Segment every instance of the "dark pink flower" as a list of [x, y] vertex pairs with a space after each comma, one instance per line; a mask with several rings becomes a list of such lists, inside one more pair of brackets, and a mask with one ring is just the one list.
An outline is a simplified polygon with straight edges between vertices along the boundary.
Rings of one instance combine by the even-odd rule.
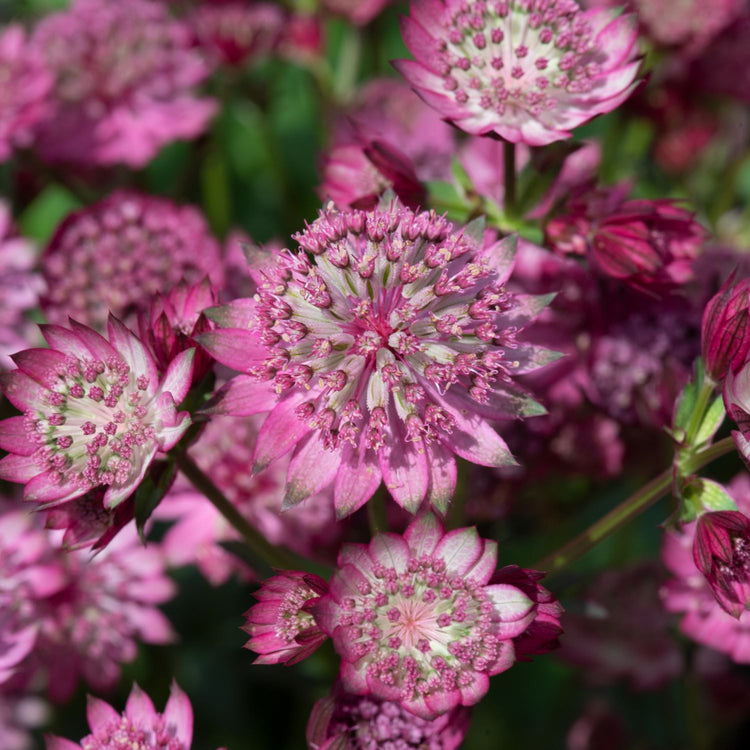
[[194, 338], [214, 327], [202, 312], [217, 303], [217, 295], [208, 277], [204, 277], [202, 281], [196, 284], [190, 285], [183, 280], [170, 290], [166, 295], [159, 293], [153, 298], [148, 318], [142, 313], [139, 317], [139, 330], [141, 339], [153, 355], [160, 371], [165, 371], [178, 354], [190, 348], [196, 349], [193, 365], [193, 382], [198, 382], [207, 374], [212, 361], [203, 349], [198, 348]]
[[77, 743], [52, 735], [46, 735], [46, 750], [120, 750], [126, 748], [137, 750], [191, 750], [193, 727], [193, 710], [187, 696], [173, 680], [170, 691], [170, 695], [163, 713], [158, 713], [148, 695], [134, 683], [123, 714], [119, 714], [108, 703], [88, 695], [87, 717], [91, 733]]
[[120, 190], [101, 201], [69, 215], [59, 226], [45, 250], [41, 260], [41, 269], [49, 290], [42, 300], [43, 310], [51, 322], [64, 325], [69, 316], [100, 331], [106, 327], [108, 311], [135, 326], [137, 312], [148, 313], [154, 296], [172, 289], [183, 279], [189, 284], [199, 283], [207, 274], [218, 289], [224, 281], [219, 245], [210, 232], [202, 214], [192, 206], [180, 206], [166, 199]]
[[94, 488], [105, 486], [104, 507], [112, 510], [136, 490], [158, 451], [165, 451], [174, 446], [190, 424], [189, 414], [177, 410], [191, 383], [193, 350], [182, 352], [172, 362], [161, 380], [154, 360], [137, 337], [113, 316], [109, 322], [109, 341], [91, 329], [72, 320], [70, 329], [52, 324], [41, 328], [50, 348], [25, 350], [12, 357], [19, 369], [0, 375], [0, 383], [6, 396], [23, 414], [0, 422], [0, 447], [10, 453], [0, 461], [0, 478], [25, 484], [24, 499], [41, 503], [59, 503], [83, 496]]
[[[750, 66], [750, 46], [747, 42], [750, 31], [750, 12], [746, 12], [727, 26], [721, 33], [716, 36], [708, 47], [695, 62], [691, 72], [691, 83], [696, 84], [703, 90], [710, 94], [717, 94], [731, 97], [745, 103], [750, 102], [750, 80], [746, 74], [738, 74], [738, 71], [746, 72]], [[725, 2], [732, 2], [732, 0], [719, 0]]]
[[353, 742], [358, 747], [374, 750], [383, 747], [392, 747], [401, 750], [417, 749], [442, 750], [458, 750], [469, 728], [471, 710], [461, 706], [430, 721], [407, 712], [398, 702], [381, 700], [370, 696], [359, 696], [348, 694], [336, 686], [331, 694], [317, 701], [313, 707], [308, 723], [306, 736], [309, 750], [332, 750], [351, 747]]
[[[261, 420], [255, 417], [245, 418], [214, 416], [189, 451], [192, 458], [222, 491], [239, 512], [273, 545], [284, 546], [308, 558], [325, 560], [335, 559], [335, 553], [342, 531], [342, 524], [336, 524], [330, 491], [311, 496], [294, 508], [279, 513], [283, 496], [288, 459], [282, 458], [260, 474], [253, 474], [253, 454]], [[238, 533], [205, 497], [179, 475], [174, 486], [156, 511], [158, 518], [176, 521], [165, 534], [163, 547], [171, 565], [196, 564], [203, 575], [214, 585], [221, 585], [234, 573], [246, 580], [256, 576], [240, 558], [222, 547], [222, 542], [240, 540]]]
[[256, 664], [278, 664], [291, 665], [308, 657], [327, 639], [327, 635], [319, 628], [310, 612], [313, 606], [328, 590], [326, 582], [316, 575], [294, 571], [281, 571], [277, 576], [264, 580], [254, 595], [258, 601], [245, 614], [246, 622], [243, 628], [251, 637], [244, 647], [257, 653]]
[[483, 230], [476, 224], [460, 230], [433, 212], [414, 213], [395, 200], [387, 200], [376, 210], [339, 212], [327, 207], [316, 221], [295, 237], [303, 252], [283, 251], [258, 272], [259, 291], [254, 300], [239, 300], [210, 314], [223, 328], [201, 336], [201, 343], [221, 362], [245, 373], [231, 381], [209, 411], [242, 415], [270, 412], [260, 431], [254, 454], [257, 472], [295, 447], [287, 477], [287, 508], [334, 482], [337, 513], [346, 517], [370, 498], [383, 478], [396, 502], [414, 513], [425, 498], [444, 511], [455, 487], [455, 454], [478, 464], [494, 466], [514, 464], [514, 458], [488, 421], [531, 416], [544, 410], [514, 383], [514, 375], [536, 369], [553, 359], [547, 351], [518, 342], [518, 332], [546, 305], [550, 298], [511, 294], [504, 288], [512, 267], [514, 239], [483, 244]]
[[338, 567], [330, 582], [330, 590], [313, 608], [314, 617], [324, 632], [331, 636], [336, 650], [342, 658], [341, 677], [344, 689], [356, 695], [370, 694], [382, 700], [399, 702], [405, 709], [428, 720], [462, 706], [475, 705], [489, 689], [489, 677], [510, 668], [516, 659], [514, 640], [523, 634], [538, 616], [538, 604], [518, 587], [507, 583], [489, 584], [496, 567], [497, 544], [480, 538], [472, 527], [446, 533], [434, 515], [426, 514], [413, 521], [403, 535], [378, 533], [368, 545], [357, 544], [345, 545], [339, 554]]
[[726, 379], [724, 384], [723, 397], [727, 415], [738, 424], [739, 430], [731, 432], [739, 452], [746, 463], [750, 462], [750, 359], [735, 374], [730, 367], [726, 375]]
[[171, 16], [166, 4], [144, 0], [129, 0], [126, 5], [118, 0], [76, 0], [69, 9], [43, 17], [32, 35], [32, 44], [43, 58], [55, 78], [48, 116], [38, 125], [36, 145], [44, 159], [86, 165], [108, 165], [123, 163], [135, 168], [144, 166], [164, 145], [178, 139], [195, 137], [203, 131], [217, 108], [213, 100], [196, 96], [192, 89], [208, 75], [209, 66], [191, 46], [190, 31], [187, 25]]
[[357, 25], [364, 25], [368, 23], [384, 9], [392, 0], [322, 0], [322, 5], [328, 10], [334, 13], [345, 16], [348, 20]]
[[580, 191], [579, 196], [570, 202], [570, 213], [553, 219], [546, 226], [547, 239], [558, 252], [581, 254], [587, 253], [597, 269], [610, 277], [623, 280], [635, 288], [659, 292], [682, 285], [692, 277], [692, 264], [698, 254], [706, 233], [695, 220], [693, 214], [672, 200], [624, 200], [627, 188], [621, 186], [608, 190]]
[[410, 16], [403, 19], [402, 32], [406, 45], [417, 60], [399, 60], [394, 64], [423, 98], [457, 126], [474, 135], [493, 133], [510, 142], [539, 146], [570, 137], [570, 131], [595, 116], [615, 109], [632, 93], [639, 66], [635, 45], [637, 34], [633, 16], [619, 16], [605, 9], [584, 11], [572, 0], [509, 0], [502, 2], [474, 1], [459, 3], [436, 0], [412, 0]]
[[750, 520], [740, 511], [716, 511], [701, 514], [697, 521], [693, 551], [695, 565], [702, 572], [709, 584], [712, 592], [723, 609], [737, 619], [745, 609], [750, 608]]
[[14, 366], [9, 355], [29, 345], [38, 337], [36, 327], [29, 320], [25, 313], [38, 306], [39, 296], [45, 287], [41, 277], [35, 270], [36, 254], [30, 241], [18, 235], [13, 226], [10, 208], [4, 201], [0, 200], [0, 286], [2, 290], [0, 297], [0, 370]]
[[[740, 611], [738, 618], [730, 614], [719, 602], [707, 579], [696, 565], [693, 551], [696, 541], [696, 521], [683, 526], [680, 530], [667, 531], [664, 536], [662, 548], [662, 560], [674, 577], [662, 587], [661, 593], [665, 608], [669, 611], [682, 614], [680, 629], [689, 637], [699, 643], [726, 654], [737, 663], [750, 664], [750, 610]], [[750, 514], [750, 477], [744, 472], [726, 486], [739, 510], [747, 518]]]
[[701, 339], [703, 360], [706, 371], [715, 382], [721, 382], [728, 376], [734, 374], [744, 365], [750, 354], [750, 277], [736, 281], [736, 274], [732, 272], [719, 291], [707, 304], [703, 314]]
[[44, 115], [50, 90], [52, 86], [52, 78], [39, 51], [29, 46], [24, 29], [19, 25], [9, 25], [0, 32], [0, 79], [2, 83], [0, 90], [0, 164], [9, 158], [14, 147], [29, 145], [32, 140], [33, 128]]
[[264, 2], [256, 2], [250, 5], [243, 2], [230, 2], [215, 5], [211, 4], [198, 6], [187, 18], [187, 23], [191, 26], [196, 42], [207, 55], [218, 63], [234, 66], [243, 65], [261, 58], [275, 51], [281, 40], [287, 19], [282, 8], [275, 4]]

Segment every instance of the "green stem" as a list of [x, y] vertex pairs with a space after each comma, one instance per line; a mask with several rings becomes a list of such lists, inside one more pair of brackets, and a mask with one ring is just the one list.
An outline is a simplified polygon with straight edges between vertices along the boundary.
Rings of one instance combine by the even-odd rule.
[[[539, 561], [534, 567], [552, 573], [557, 572], [582, 557], [602, 541], [637, 517], [665, 495], [671, 486], [674, 470], [670, 467], [653, 479], [607, 514], [555, 552]], [[689, 461], [686, 470], [690, 473], [694, 473], [717, 458], [733, 450], [734, 442], [730, 436], [696, 453]]]
[[503, 141], [504, 179], [505, 186], [504, 197], [504, 205], [505, 213], [510, 216], [514, 216], [516, 212], [516, 167], [515, 144], [507, 141]]
[[714, 392], [715, 386], [712, 380], [707, 376], [702, 385], [692, 413], [686, 429], [686, 435], [685, 442], [688, 446], [692, 446], [703, 422], [708, 405]]
[[353, 27], [348, 29], [344, 37], [336, 65], [333, 84], [333, 92], [336, 99], [339, 103], [346, 104], [351, 98], [355, 89], [361, 62], [363, 40], [361, 30]]
[[270, 567], [284, 569], [299, 569], [300, 564], [296, 557], [287, 551], [272, 545], [244, 518], [237, 509], [205, 473], [195, 463], [187, 453], [181, 452], [176, 454], [176, 462], [180, 470], [186, 477], [216, 508], [227, 521], [239, 532], [250, 549], [257, 555], [267, 562]]
[[388, 531], [386, 504], [386, 496], [382, 485], [367, 503], [367, 513], [371, 534], [373, 536], [378, 533], [384, 532]]

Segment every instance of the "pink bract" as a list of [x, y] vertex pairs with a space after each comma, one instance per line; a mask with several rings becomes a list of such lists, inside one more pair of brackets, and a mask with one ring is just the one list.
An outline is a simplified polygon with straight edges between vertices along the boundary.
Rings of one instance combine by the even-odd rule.
[[192, 138], [201, 133], [216, 110], [216, 103], [210, 99], [197, 97], [192, 89], [208, 75], [208, 65], [190, 45], [190, 30], [185, 24], [171, 17], [165, 4], [146, 0], [76, 0], [69, 9], [45, 17], [37, 26], [32, 37], [32, 45], [42, 55], [55, 78], [48, 117], [38, 125], [36, 146], [45, 160], [88, 165], [109, 165], [123, 163], [135, 168], [142, 167], [153, 158], [161, 147], [177, 139]]
[[538, 615], [538, 603], [510, 582], [489, 584], [496, 567], [497, 544], [480, 538], [472, 527], [446, 533], [436, 517], [427, 513], [411, 523], [403, 535], [378, 533], [368, 545], [357, 544], [345, 545], [339, 554], [338, 567], [330, 582], [330, 591], [312, 608], [317, 624], [332, 638], [335, 649], [342, 658], [341, 677], [345, 691], [400, 703], [405, 709], [427, 720], [462, 706], [475, 705], [489, 689], [489, 677], [510, 668], [517, 657], [513, 639], [523, 635]]
[[24, 414], [0, 421], [0, 446], [10, 454], [0, 461], [0, 479], [25, 484], [24, 499], [40, 503], [61, 503], [82, 496], [97, 487], [105, 487], [104, 508], [113, 509], [134, 493], [158, 451], [165, 451], [174, 446], [190, 424], [189, 415], [176, 409], [191, 385], [193, 350], [182, 352], [171, 363], [161, 379], [155, 362], [138, 338], [113, 316], [108, 323], [109, 341], [91, 329], [72, 320], [69, 328], [53, 325], [42, 326], [42, 332], [50, 348], [28, 349], [13, 356], [19, 369], [0, 375], [0, 382], [6, 397]]
[[432, 720], [423, 719], [408, 712], [397, 702], [380, 700], [369, 696], [362, 697], [348, 694], [336, 686], [331, 694], [317, 701], [313, 707], [308, 723], [306, 736], [309, 750], [333, 750], [350, 747], [352, 742], [356, 742], [356, 747], [373, 750], [383, 747], [392, 747], [401, 750], [419, 749], [440, 750], [458, 750], [469, 728], [471, 711], [463, 706]]
[[30, 323], [25, 313], [38, 305], [39, 295], [44, 290], [44, 282], [35, 270], [36, 256], [32, 243], [28, 240], [18, 235], [13, 226], [10, 208], [4, 201], [0, 200], [0, 287], [3, 291], [0, 295], [0, 370], [11, 368], [13, 364], [9, 355], [32, 344], [37, 337], [36, 326]]
[[726, 379], [724, 384], [723, 397], [727, 415], [736, 422], [739, 430], [731, 432], [739, 452], [746, 464], [750, 465], [750, 360], [746, 362], [735, 374], [730, 367], [727, 373]]
[[256, 472], [295, 448], [289, 467], [284, 507], [290, 507], [333, 483], [338, 516], [350, 515], [373, 495], [382, 479], [397, 502], [414, 513], [425, 498], [443, 512], [452, 496], [456, 478], [455, 454], [485, 466], [513, 465], [514, 459], [488, 420], [528, 417], [544, 411], [512, 378], [554, 360], [555, 354], [517, 341], [517, 334], [551, 299], [510, 293], [504, 288], [513, 264], [514, 238], [485, 243], [481, 223], [460, 230], [433, 212], [416, 213], [388, 198], [375, 210], [338, 212], [328, 207], [313, 224], [294, 237], [304, 252], [283, 251], [255, 273], [259, 284], [259, 294], [208, 313], [222, 328], [199, 339], [218, 361], [245, 373], [229, 382], [208, 412], [247, 415], [270, 411], [260, 431], [255, 450]]
[[[669, 611], [682, 614], [680, 628], [686, 635], [699, 643], [726, 654], [736, 663], [750, 664], [750, 610], [746, 609], [736, 618], [724, 610], [713, 594], [710, 584], [695, 564], [693, 550], [697, 523], [693, 522], [684, 526], [679, 530], [665, 532], [662, 548], [662, 561], [674, 577], [662, 587], [661, 593], [665, 608]], [[750, 515], [750, 477], [743, 473], [730, 482], [727, 489], [742, 513]]]
[[14, 147], [30, 145], [33, 135], [33, 128], [44, 115], [47, 104], [47, 98], [52, 86], [52, 77], [48, 71], [39, 52], [28, 45], [26, 34], [20, 25], [9, 25], [0, 34], [0, 79], [2, 83], [0, 90], [0, 164], [8, 159]]
[[639, 67], [635, 46], [637, 34], [633, 16], [621, 16], [604, 9], [582, 11], [574, 0], [524, 0], [455, 2], [451, 0], [411, 0], [411, 15], [402, 20], [403, 39], [416, 60], [399, 60], [393, 63], [424, 99], [458, 127], [474, 135], [495, 134], [510, 142], [539, 146], [570, 137], [570, 131], [595, 116], [616, 109], [633, 91]]
[[87, 716], [91, 733], [77, 743], [52, 735], [46, 735], [46, 750], [120, 750], [126, 748], [137, 750], [191, 750], [193, 727], [193, 712], [189, 698], [173, 680], [170, 691], [170, 695], [163, 713], [158, 713], [149, 697], [137, 684], [133, 685], [124, 713], [119, 715], [108, 703], [88, 695]]
[[316, 575], [295, 571], [282, 571], [277, 575], [264, 581], [254, 595], [258, 601], [245, 613], [246, 623], [243, 628], [251, 637], [244, 647], [259, 654], [254, 664], [278, 664], [291, 665], [308, 657], [327, 639], [327, 635], [318, 627], [311, 613], [314, 604], [329, 590], [326, 582]]
[[50, 321], [62, 325], [71, 317], [100, 331], [106, 327], [108, 311], [121, 318], [129, 325], [135, 325], [137, 312], [148, 313], [154, 296], [170, 290], [183, 279], [189, 284], [196, 284], [208, 275], [215, 287], [220, 288], [224, 279], [219, 246], [200, 211], [192, 206], [176, 204], [169, 200], [128, 191], [118, 191], [101, 201], [71, 214], [60, 224], [45, 250], [41, 260], [41, 269], [49, 290], [42, 300], [43, 310]]

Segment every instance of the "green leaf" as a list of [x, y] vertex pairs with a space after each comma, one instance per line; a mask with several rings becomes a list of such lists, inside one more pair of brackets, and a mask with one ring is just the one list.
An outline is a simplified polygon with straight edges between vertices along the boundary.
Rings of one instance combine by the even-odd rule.
[[472, 191], [476, 192], [472, 180], [463, 166], [456, 156], [453, 156], [452, 162], [451, 171], [459, 193], [462, 195]]
[[700, 515], [705, 512], [732, 510], [737, 510], [737, 505], [721, 484], [710, 479], [695, 477], [683, 488], [682, 495], [684, 502], [680, 510], [679, 518], [680, 522], [689, 522], [694, 520]]
[[137, 531], [141, 540], [145, 545], [145, 526], [148, 520], [171, 486], [177, 471], [175, 462], [158, 461], [153, 463], [136, 491], [134, 498], [134, 514]]
[[61, 221], [72, 211], [80, 207], [81, 203], [71, 192], [61, 185], [53, 183], [47, 186], [31, 203], [20, 216], [19, 223], [22, 233], [42, 245], [46, 244]]
[[673, 427], [685, 431], [687, 428], [696, 405], [703, 385], [704, 377], [704, 371], [701, 358], [698, 358], [695, 363], [693, 379], [686, 385], [680, 395], [678, 396]]
[[431, 181], [426, 184], [428, 195], [428, 205], [441, 213], [446, 212], [451, 219], [460, 221], [464, 221], [468, 216], [471, 207], [467, 205], [463, 197], [459, 193], [455, 185], [449, 182], [441, 181]]
[[695, 439], [696, 445], [701, 445], [709, 441], [716, 433], [722, 424], [725, 417], [725, 410], [722, 396], [718, 396], [711, 404], [707, 410], [704, 417]]

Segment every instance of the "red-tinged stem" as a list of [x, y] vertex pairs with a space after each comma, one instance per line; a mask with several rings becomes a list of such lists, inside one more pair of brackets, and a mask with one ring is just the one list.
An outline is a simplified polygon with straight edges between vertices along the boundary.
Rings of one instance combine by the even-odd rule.
[[[551, 573], [557, 572], [579, 559], [612, 534], [632, 521], [667, 493], [671, 486], [674, 472], [671, 467], [653, 479], [607, 514], [555, 552], [542, 559], [532, 567]], [[686, 469], [687, 473], [694, 473], [717, 458], [735, 449], [733, 438], [728, 437], [698, 452], [687, 462]]]

